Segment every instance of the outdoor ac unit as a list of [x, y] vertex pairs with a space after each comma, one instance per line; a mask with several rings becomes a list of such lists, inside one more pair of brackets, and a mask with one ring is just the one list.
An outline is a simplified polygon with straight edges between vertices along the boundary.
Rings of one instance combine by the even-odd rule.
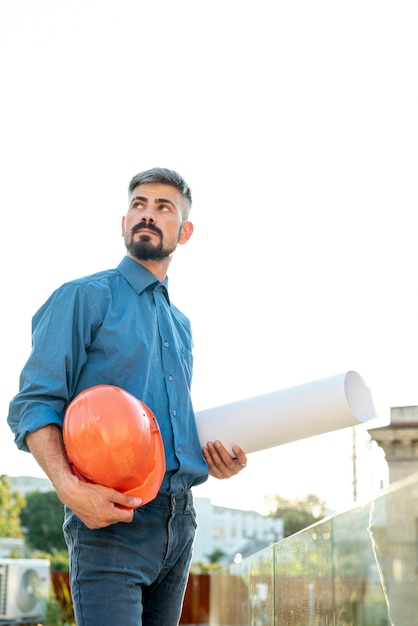
[[0, 620], [19, 620], [25, 618], [43, 618], [45, 610], [45, 601], [49, 598], [51, 582], [50, 575], [50, 562], [46, 559], [22, 559], [0, 558]]

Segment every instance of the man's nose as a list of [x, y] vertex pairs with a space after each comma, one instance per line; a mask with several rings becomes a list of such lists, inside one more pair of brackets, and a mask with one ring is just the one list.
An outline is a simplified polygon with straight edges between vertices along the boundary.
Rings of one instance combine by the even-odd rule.
[[154, 215], [153, 214], [150, 210], [147, 210], [143, 215], [141, 219], [142, 222], [149, 223], [149, 222], [154, 223], [155, 219]]

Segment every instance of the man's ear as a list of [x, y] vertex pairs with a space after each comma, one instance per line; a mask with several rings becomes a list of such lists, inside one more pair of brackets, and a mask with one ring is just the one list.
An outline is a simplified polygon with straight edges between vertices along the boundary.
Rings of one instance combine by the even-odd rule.
[[122, 219], [122, 225], [121, 223], [122, 230], [121, 235], [124, 236], [125, 234], [125, 216], [123, 216]]
[[182, 244], [183, 244], [187, 242], [189, 240], [193, 233], [194, 228], [192, 222], [188, 221], [184, 221], [182, 225], [180, 233], [179, 242], [177, 243]]

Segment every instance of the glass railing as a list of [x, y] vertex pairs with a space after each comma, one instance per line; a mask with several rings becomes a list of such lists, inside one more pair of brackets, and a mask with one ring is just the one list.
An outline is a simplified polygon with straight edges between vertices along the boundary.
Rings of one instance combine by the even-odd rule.
[[326, 519], [242, 561], [223, 568], [211, 578], [209, 626], [418, 626], [418, 474], [392, 486], [372, 501]]

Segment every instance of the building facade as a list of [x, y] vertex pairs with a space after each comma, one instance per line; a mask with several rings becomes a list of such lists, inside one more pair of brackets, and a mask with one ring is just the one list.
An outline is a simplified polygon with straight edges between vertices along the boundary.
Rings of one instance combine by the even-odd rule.
[[194, 550], [193, 563], [209, 562], [212, 555], [217, 552], [225, 554], [219, 562], [228, 563], [242, 559], [284, 538], [284, 523], [282, 519], [265, 516], [255, 512], [213, 505], [210, 499], [196, 497], [194, 500], [197, 513], [198, 525]]
[[389, 475], [389, 482], [392, 484], [414, 473], [418, 472], [418, 406], [406, 406], [402, 407], [394, 407], [390, 409], [390, 423], [386, 426], [374, 428], [368, 431], [371, 436], [383, 450], [388, 465]]

